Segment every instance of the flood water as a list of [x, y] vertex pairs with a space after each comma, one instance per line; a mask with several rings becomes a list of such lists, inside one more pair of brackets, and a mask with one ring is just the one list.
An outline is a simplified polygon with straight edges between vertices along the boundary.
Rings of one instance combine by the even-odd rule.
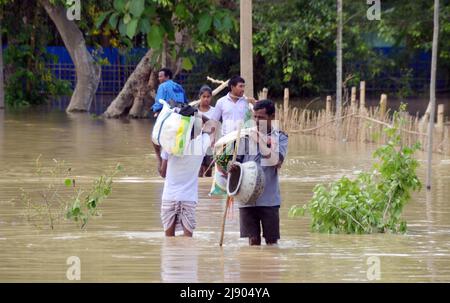
[[[0, 111], [0, 282], [32, 281], [41, 282], [66, 282], [67, 260], [70, 256], [77, 256], [81, 262], [81, 282], [338, 282], [369, 281], [367, 260], [374, 255], [380, 260], [380, 282], [450, 281], [450, 158], [446, 156], [434, 156], [433, 192], [427, 196], [425, 189], [415, 195], [405, 209], [404, 216], [408, 223], [408, 231], [405, 235], [385, 234], [363, 235], [330, 235], [311, 232], [309, 217], [288, 218], [288, 209], [295, 204], [305, 204], [311, 197], [313, 188], [317, 183], [329, 182], [345, 175], [351, 176], [371, 166], [371, 154], [375, 146], [338, 143], [325, 139], [291, 134], [289, 141], [289, 154], [281, 171], [281, 239], [278, 246], [249, 247], [246, 240], [239, 238], [238, 212], [236, 207], [227, 222], [223, 248], [218, 246], [224, 201], [208, 198], [211, 179], [205, 178], [200, 181], [197, 226], [192, 239], [181, 237], [165, 238], [160, 221], [160, 203], [163, 181], [157, 174], [150, 139], [151, 122], [147, 120], [109, 120], [95, 119], [87, 115], [67, 115], [63, 112], [7, 114]], [[35, 161], [39, 154], [45, 167], [52, 167], [52, 159], [63, 160], [72, 168], [78, 186], [89, 187], [92, 180], [120, 161], [125, 170], [115, 179], [112, 195], [100, 205], [102, 216], [89, 221], [86, 230], [81, 230], [71, 222], [63, 222], [51, 230], [47, 227], [40, 230], [28, 224], [22, 215], [24, 208], [11, 202], [21, 194], [19, 189], [32, 190], [44, 187], [51, 176], [43, 176], [46, 181], [41, 181], [33, 175]], [[425, 176], [424, 161], [418, 173], [424, 182]], [[425, 159], [425, 155], [419, 154], [419, 159]]]

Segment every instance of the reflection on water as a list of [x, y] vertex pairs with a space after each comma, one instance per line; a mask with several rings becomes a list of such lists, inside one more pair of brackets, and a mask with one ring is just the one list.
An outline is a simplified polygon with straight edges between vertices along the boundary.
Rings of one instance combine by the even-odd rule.
[[[405, 210], [409, 228], [407, 235], [378, 234], [372, 235], [332, 235], [311, 233], [308, 217], [292, 219], [286, 215], [291, 205], [307, 203], [311, 196], [312, 189], [317, 183], [333, 181], [343, 175], [353, 175], [371, 166], [371, 156], [374, 146], [336, 143], [312, 137], [290, 135], [289, 154], [281, 174], [282, 207], [280, 211], [282, 239], [277, 247], [248, 247], [246, 239], [239, 239], [238, 213], [236, 206], [226, 225], [224, 247], [218, 246], [224, 201], [208, 197], [211, 179], [201, 179], [197, 217], [198, 226], [192, 239], [181, 237], [165, 238], [160, 221], [160, 200], [163, 184], [155, 169], [154, 155], [150, 142], [151, 120], [109, 120], [95, 119], [86, 115], [67, 115], [55, 111], [42, 114], [8, 114], [0, 118], [0, 281], [66, 281], [67, 257], [78, 256], [81, 261], [81, 281], [174, 282], [258, 282], [367, 281], [367, 259], [372, 256], [380, 257], [381, 282], [402, 281], [450, 281], [450, 159], [435, 155], [433, 190], [428, 196], [425, 191], [415, 194]], [[65, 160], [72, 168], [78, 182], [85, 185], [120, 161], [126, 171], [116, 179], [112, 195], [102, 205], [102, 217], [92, 220], [85, 231], [81, 231], [69, 222], [60, 225], [53, 231], [36, 229], [25, 224], [20, 207], [11, 203], [11, 199], [16, 198], [20, 187], [29, 189], [41, 187], [50, 180], [48, 175], [41, 182], [32, 174], [35, 160], [41, 154], [45, 165], [52, 166], [51, 159]], [[423, 181], [425, 172], [423, 166], [418, 173]]]

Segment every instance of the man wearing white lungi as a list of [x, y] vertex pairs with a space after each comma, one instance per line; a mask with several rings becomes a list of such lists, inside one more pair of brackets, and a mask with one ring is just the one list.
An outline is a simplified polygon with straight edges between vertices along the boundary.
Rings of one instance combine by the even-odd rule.
[[175, 231], [179, 231], [183, 230], [185, 236], [191, 237], [196, 226], [195, 211], [198, 199], [198, 176], [201, 165], [206, 152], [213, 142], [212, 138], [215, 130], [212, 127], [209, 131], [205, 130], [194, 139], [189, 142], [188, 152], [181, 156], [176, 156], [168, 153], [163, 150], [160, 155], [157, 149], [158, 169], [161, 176], [165, 178], [161, 209], [161, 218], [166, 236], [175, 236]]

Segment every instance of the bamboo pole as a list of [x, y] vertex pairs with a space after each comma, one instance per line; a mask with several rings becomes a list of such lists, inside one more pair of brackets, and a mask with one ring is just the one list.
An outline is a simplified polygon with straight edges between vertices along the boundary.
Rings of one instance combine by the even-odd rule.
[[262, 91], [260, 93], [258, 97], [260, 97], [257, 99], [261, 100], [264, 100], [268, 98], [268, 89], [264, 87]]
[[380, 98], [380, 110], [379, 115], [380, 120], [383, 120], [386, 113], [387, 105], [387, 96], [386, 94], [382, 94]]
[[328, 116], [331, 112], [331, 96], [327, 96], [326, 99], [326, 112]]
[[365, 110], [365, 98], [366, 90], [365, 81], [361, 81], [360, 84], [360, 112], [364, 112]]
[[[219, 246], [222, 246], [223, 244], [225, 227], [227, 212], [228, 214], [228, 210], [231, 205], [232, 198], [228, 194], [227, 198], [223, 218], [221, 229], [221, 235], [220, 239]], [[240, 138], [242, 123], [239, 123], [237, 137], [233, 153], [232, 164], [235, 163], [237, 157], [238, 147], [239, 149]]]
[[353, 86], [351, 89], [351, 105], [352, 111], [356, 112], [357, 105], [356, 102], [356, 87]]
[[287, 88], [285, 88], [284, 91], [283, 105], [284, 115], [283, 117], [284, 121], [284, 129], [287, 130], [288, 122], [289, 104], [289, 89]]
[[436, 130], [440, 133], [442, 133], [444, 129], [444, 104], [439, 104], [437, 108], [437, 121]]

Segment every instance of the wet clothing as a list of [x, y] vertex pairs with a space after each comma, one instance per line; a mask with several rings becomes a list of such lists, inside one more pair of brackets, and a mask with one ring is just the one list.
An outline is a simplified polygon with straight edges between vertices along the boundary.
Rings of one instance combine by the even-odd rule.
[[211, 143], [210, 138], [208, 134], [202, 134], [190, 141], [187, 154], [180, 156], [171, 155], [164, 151], [161, 154], [161, 158], [167, 160], [167, 167], [162, 198], [161, 209], [161, 220], [165, 231], [176, 223], [175, 231], [183, 230], [182, 226], [192, 233], [196, 226], [195, 213], [198, 197], [198, 175], [200, 167], [207, 149]]
[[[260, 153], [258, 148], [249, 148], [250, 144], [254, 144], [252, 140], [247, 139], [244, 141], [244, 147], [242, 147], [247, 149], [239, 152], [242, 155], [237, 157], [237, 161], [243, 163], [249, 161], [255, 161], [261, 166], [265, 176], [265, 184], [263, 193], [261, 195], [257, 200], [255, 205], [241, 206], [242, 207], [267, 206], [280, 206], [281, 202], [278, 172], [279, 170], [276, 165], [269, 166], [268, 160], [263, 158]], [[283, 131], [274, 130], [271, 134], [271, 143], [276, 152], [273, 156], [278, 158], [282, 163], [287, 155], [288, 137]], [[253, 155], [249, 154], [248, 150], [257, 150]]]
[[161, 218], [164, 229], [166, 232], [175, 222], [175, 231], [183, 231], [183, 227], [192, 233], [196, 226], [195, 212], [196, 210], [196, 203], [189, 201], [173, 201], [163, 200], [161, 206]]
[[[260, 165], [264, 173], [265, 181], [264, 191], [257, 200], [255, 205], [240, 205], [239, 211], [240, 217], [240, 237], [260, 237], [262, 228], [263, 236], [268, 243], [276, 243], [280, 237], [279, 216], [279, 210], [281, 202], [278, 173], [279, 169], [277, 165], [283, 162], [287, 154], [288, 136], [284, 133], [278, 130], [274, 130], [265, 138], [273, 151], [272, 154], [276, 161], [271, 161], [262, 157], [258, 147], [253, 141], [246, 138], [240, 142], [244, 143], [241, 155], [237, 158], [239, 162], [255, 161]], [[252, 147], [251, 144], [256, 145]]]
[[276, 242], [276, 240], [280, 239], [279, 216], [279, 207], [247, 207], [239, 209], [240, 219], [240, 237], [260, 237], [261, 233], [261, 225], [262, 227], [263, 237], [269, 242]]
[[197, 204], [198, 196], [198, 174], [205, 154], [207, 149], [211, 143], [210, 138], [208, 134], [201, 134], [195, 139], [190, 141], [188, 149], [189, 154], [181, 156], [176, 156], [163, 151], [161, 154], [161, 158], [167, 160], [167, 168], [163, 191], [162, 200], [173, 201], [189, 201]]

